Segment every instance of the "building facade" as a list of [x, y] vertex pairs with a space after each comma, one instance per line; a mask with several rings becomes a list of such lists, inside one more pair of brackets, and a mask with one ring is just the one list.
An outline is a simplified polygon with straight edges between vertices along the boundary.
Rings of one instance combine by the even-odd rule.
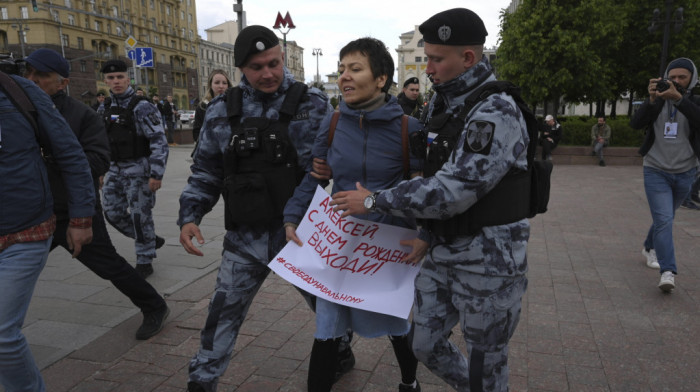
[[[208, 44], [215, 44], [207, 47], [210, 51], [211, 55], [215, 56], [217, 47], [232, 48], [238, 35], [238, 21], [228, 21], [206, 29]], [[297, 81], [304, 81], [304, 70], [303, 53], [304, 49], [298, 45], [295, 41], [286, 41], [286, 53], [287, 67], [292, 73]], [[204, 81], [203, 85], [205, 85], [210, 71], [209, 65], [209, 59], [201, 55], [200, 65], [199, 69], [207, 69], [207, 72], [201, 77]], [[227, 54], [226, 50], [219, 49], [220, 56], [224, 56]], [[236, 85], [241, 80], [239, 75], [235, 81]], [[284, 41], [280, 38], [280, 45], [285, 47]], [[225, 68], [223, 62], [219, 68], [229, 71]], [[231, 55], [232, 65], [233, 63], [233, 56]]]
[[13, 54], [15, 58], [21, 58], [40, 48], [50, 48], [64, 55], [71, 65], [69, 96], [90, 104], [99, 90], [107, 91], [100, 70], [105, 61], [119, 58], [133, 65], [128, 55], [127, 39], [131, 37], [137, 42], [135, 46], [152, 48], [152, 62], [137, 58], [137, 63], [145, 65], [130, 69], [131, 82], [149, 94], [156, 92], [162, 96], [172, 95], [180, 108], [190, 107], [192, 100], [198, 96], [198, 70], [196, 64], [198, 43], [195, 0], [59, 0], [55, 3], [39, 0], [37, 12], [33, 10], [30, 1], [0, 1], [0, 51]]
[[[420, 90], [423, 97], [428, 97], [432, 84], [426, 73], [426, 69], [428, 60], [424, 50], [424, 40], [417, 24], [413, 31], [405, 32], [399, 36], [401, 43], [396, 50], [398, 55], [397, 83], [400, 91], [403, 86], [403, 82], [412, 77], [418, 77], [420, 84]], [[485, 48], [483, 53], [490, 61], [493, 66], [496, 55], [497, 47]]]

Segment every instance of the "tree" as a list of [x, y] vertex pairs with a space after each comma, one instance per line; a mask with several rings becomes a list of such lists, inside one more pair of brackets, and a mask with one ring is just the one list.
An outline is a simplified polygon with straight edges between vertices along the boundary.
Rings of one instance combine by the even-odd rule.
[[[629, 92], [631, 97], [645, 95], [649, 79], [658, 76], [658, 72], [663, 34], [663, 26], [655, 31], [648, 31], [654, 8], [665, 9], [665, 1], [631, 2], [624, 0], [526, 0], [513, 14], [501, 13], [501, 42], [496, 59], [500, 76], [523, 87], [523, 95], [532, 102], [559, 101], [560, 96], [569, 102], [595, 103], [618, 100], [621, 94]], [[696, 44], [700, 32], [700, 4], [694, 0], [675, 0], [672, 8], [684, 7], [684, 23], [680, 33], [671, 33], [667, 62], [676, 57], [687, 57], [695, 61], [700, 59], [700, 46]]]

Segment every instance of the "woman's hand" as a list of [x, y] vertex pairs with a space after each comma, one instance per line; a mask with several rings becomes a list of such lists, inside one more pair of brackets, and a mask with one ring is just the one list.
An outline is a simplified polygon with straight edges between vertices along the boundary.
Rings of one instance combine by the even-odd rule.
[[417, 237], [410, 240], [403, 240], [399, 243], [404, 246], [408, 246], [412, 247], [412, 250], [402, 261], [410, 263], [414, 265], [421, 261], [427, 252], [430, 243], [424, 241]]

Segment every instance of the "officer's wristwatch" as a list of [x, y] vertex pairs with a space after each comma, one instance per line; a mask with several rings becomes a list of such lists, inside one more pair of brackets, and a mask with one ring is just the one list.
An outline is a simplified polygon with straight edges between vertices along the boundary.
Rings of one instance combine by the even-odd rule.
[[377, 196], [379, 192], [374, 192], [367, 196], [364, 200], [364, 207], [373, 212], [376, 206], [376, 196]]

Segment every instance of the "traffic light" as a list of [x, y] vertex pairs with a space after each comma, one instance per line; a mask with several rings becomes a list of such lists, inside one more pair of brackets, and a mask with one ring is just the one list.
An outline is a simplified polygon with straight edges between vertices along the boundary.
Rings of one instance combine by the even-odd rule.
[[34, 12], [38, 12], [39, 10], [38, 3], [37, 5], [37, 0], [31, 0], [32, 7]]

